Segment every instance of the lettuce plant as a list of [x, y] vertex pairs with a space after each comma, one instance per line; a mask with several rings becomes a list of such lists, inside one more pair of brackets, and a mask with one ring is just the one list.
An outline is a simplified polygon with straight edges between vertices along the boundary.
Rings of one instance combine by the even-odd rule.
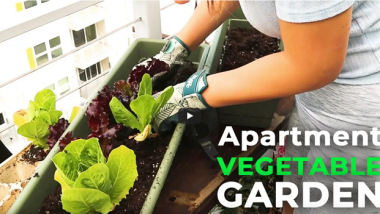
[[130, 102], [130, 108], [137, 116], [137, 117], [124, 106], [122, 102], [115, 97], [113, 97], [109, 104], [113, 115], [117, 123], [120, 123], [127, 127], [134, 129], [138, 129], [140, 132], [135, 138], [136, 141], [144, 141], [151, 133], [151, 123], [153, 119], [158, 113], [161, 108], [165, 105], [174, 92], [174, 88], [171, 86], [167, 87], [160, 95], [156, 100], [152, 95], [152, 80], [148, 74], [144, 74], [140, 83], [138, 94], [137, 98]]
[[113, 210], [128, 193], [133, 186], [138, 175], [137, 171], [136, 158], [134, 152], [123, 145], [111, 151], [108, 160], [104, 157], [97, 138], [92, 138], [88, 140], [81, 139], [73, 141], [65, 147], [63, 151], [55, 155], [52, 159], [57, 169], [55, 173], [54, 179], [59, 182], [62, 188], [61, 200], [63, 205], [63, 209], [71, 213], [107, 213]]
[[59, 141], [59, 146], [61, 151], [63, 150], [66, 145], [72, 141], [78, 139], [74, 137], [73, 138], [73, 133], [74, 132], [70, 131], [64, 136], [63, 135], [66, 130], [70, 124], [66, 119], [62, 118], [61, 117], [55, 125], [53, 125], [49, 126], [49, 136], [47, 139], [47, 145], [48, 143], [50, 149], [52, 149], [57, 142]]
[[27, 110], [27, 114], [25, 123], [21, 124], [17, 131], [21, 135], [27, 138], [34, 145], [46, 149], [48, 148], [47, 139], [49, 135], [49, 126], [56, 124], [62, 115], [61, 111], [56, 110], [56, 95], [52, 91], [48, 89], [44, 89], [36, 94], [34, 101], [29, 101], [29, 106]]
[[100, 92], [99, 90], [97, 97], [93, 99], [86, 110], [85, 114], [88, 118], [88, 125], [92, 132], [87, 136], [87, 139], [94, 138], [98, 138], [103, 152], [106, 156], [108, 155], [107, 146], [111, 145], [112, 140], [116, 139], [117, 133], [121, 130], [122, 126], [121, 124], [116, 124], [116, 123], [111, 116], [111, 112], [109, 104], [113, 96], [112, 94], [113, 92], [109, 86], [105, 86]]

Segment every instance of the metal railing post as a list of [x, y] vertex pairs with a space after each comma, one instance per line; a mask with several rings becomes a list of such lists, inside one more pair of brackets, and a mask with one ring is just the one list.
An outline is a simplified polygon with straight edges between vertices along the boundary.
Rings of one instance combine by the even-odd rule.
[[134, 18], [142, 18], [141, 22], [135, 24], [135, 34], [136, 38], [143, 38], [162, 39], [161, 24], [161, 17], [160, 2], [157, 0], [151, 1], [153, 0], [133, 0], [133, 4]]

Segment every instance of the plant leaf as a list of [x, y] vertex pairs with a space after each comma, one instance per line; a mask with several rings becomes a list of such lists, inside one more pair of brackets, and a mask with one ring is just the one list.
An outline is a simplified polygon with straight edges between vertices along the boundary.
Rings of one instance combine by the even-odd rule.
[[83, 139], [79, 139], [77, 140], [71, 141], [65, 148], [64, 150], [70, 153], [75, 156], [76, 159], [80, 160], [80, 155], [86, 142], [87, 141]]
[[117, 204], [124, 198], [125, 198], [129, 191], [132, 187], [138, 175], [136, 161], [136, 157], [133, 151], [122, 145], [111, 152], [108, 160], [107, 165], [110, 171], [110, 179], [112, 183], [111, 198], [112, 203]]
[[[40, 91], [35, 95], [34, 102], [38, 105], [44, 108], [46, 105], [46, 107], [50, 107], [52, 105], [51, 102], [53, 101], [52, 97], [54, 97], [54, 110], [55, 108], [55, 104], [56, 96], [52, 90], [48, 89], [44, 89]], [[45, 109], [49, 110], [52, 108], [46, 108]]]
[[145, 140], [149, 135], [151, 132], [151, 125], [149, 124], [144, 128], [143, 132], [139, 133], [134, 139], [139, 142], [141, 142]]
[[89, 167], [83, 164], [84, 163], [79, 163], [79, 164], [78, 168], [79, 172], [83, 172], [87, 170]]
[[[53, 157], [52, 160], [58, 170], [60, 170], [62, 176], [64, 175], [66, 178], [72, 181], [74, 181], [77, 179], [78, 175], [78, 169], [79, 161], [73, 154], [66, 152], [60, 152]], [[71, 183], [69, 182], [65, 181], [67, 182], [65, 183]]]
[[152, 80], [149, 74], [144, 74], [142, 78], [142, 81], [140, 82], [139, 93], [138, 91], [138, 96], [148, 95], [152, 95]]
[[39, 110], [40, 107], [32, 101], [29, 101], [29, 105], [27, 110], [28, 122], [32, 121], [34, 118], [36, 114], [37, 109]]
[[97, 189], [109, 195], [110, 195], [112, 187], [111, 182], [109, 178], [110, 173], [108, 168], [107, 165], [102, 163], [103, 164], [96, 164], [92, 166], [82, 173], [79, 176], [75, 182], [74, 187], [75, 188]]
[[13, 120], [15, 124], [16, 124], [18, 128], [25, 124], [25, 123], [29, 122], [28, 119], [28, 115], [26, 110], [23, 109], [18, 111], [13, 114]]
[[63, 209], [73, 214], [77, 214], [90, 213], [99, 212], [103, 214], [107, 214], [109, 212], [113, 209], [113, 205], [111, 202], [110, 197], [106, 194], [98, 190], [94, 189], [87, 189], [77, 188], [79, 189], [73, 188], [75, 189], [69, 189], [65, 191], [62, 195], [62, 199]]
[[67, 190], [72, 188], [71, 187], [73, 186], [74, 182], [70, 180], [66, 177], [63, 174], [60, 170], [56, 170], [54, 176], [54, 180], [55, 180], [60, 183], [62, 191], [62, 193]]
[[[151, 122], [152, 118], [152, 112], [155, 102], [155, 98], [150, 95], [144, 95], [140, 96], [131, 102], [130, 106], [133, 111], [137, 114], [141, 127], [144, 128]], [[140, 132], [143, 132], [143, 130], [140, 130]]]
[[170, 86], [166, 88], [165, 89], [155, 101], [154, 107], [152, 113], [152, 117], [154, 118], [159, 112], [162, 107], [166, 104], [173, 94], [174, 92], [174, 88], [171, 86]]
[[58, 121], [61, 116], [62, 116], [62, 112], [57, 110], [53, 110], [49, 112], [41, 112], [38, 117], [35, 118], [35, 121], [40, 121], [46, 124], [51, 125], [55, 125]]
[[49, 134], [49, 125], [39, 121], [34, 121], [25, 124], [18, 128], [17, 133], [23, 136], [32, 140], [32, 143], [44, 149], [48, 147], [47, 142], [47, 138]]
[[48, 111], [51, 111], [56, 109], [56, 97], [55, 95], [49, 98], [43, 103], [42, 108]]
[[124, 106], [116, 97], [113, 97], [109, 105], [111, 105], [110, 106], [113, 116], [115, 119], [117, 123], [122, 123], [124, 126], [129, 127], [133, 129], [137, 129], [141, 132], [142, 131], [144, 127], [141, 126], [139, 122], [133, 114], [127, 109]]
[[99, 140], [96, 138], [92, 138], [88, 140], [85, 143], [80, 155], [80, 159], [81, 163], [89, 168], [90, 167], [96, 164], [101, 163], [105, 163], [106, 161], [99, 144]]

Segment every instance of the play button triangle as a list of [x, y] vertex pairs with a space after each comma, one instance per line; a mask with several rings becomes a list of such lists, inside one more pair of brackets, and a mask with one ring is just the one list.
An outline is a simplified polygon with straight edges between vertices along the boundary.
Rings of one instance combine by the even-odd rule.
[[189, 113], [187, 113], [187, 119], [189, 119], [193, 117], [193, 115]]

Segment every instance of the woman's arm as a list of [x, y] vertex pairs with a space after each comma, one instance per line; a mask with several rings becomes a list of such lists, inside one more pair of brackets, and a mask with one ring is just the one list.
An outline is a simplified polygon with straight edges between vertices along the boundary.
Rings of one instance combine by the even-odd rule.
[[208, 9], [207, 0], [202, 0], [200, 4], [198, 5], [190, 19], [182, 29], [176, 36], [182, 40], [190, 49], [192, 51], [196, 49], [210, 34], [232, 14], [239, 6], [239, 1], [214, 1], [214, 7], [219, 8], [221, 3], [223, 3], [223, 9], [217, 14], [210, 13]]
[[299, 24], [290, 23], [280, 20], [281, 33], [284, 44], [285, 51], [264, 57], [237, 69], [226, 72], [211, 75], [207, 77], [208, 85], [207, 89], [202, 93], [203, 97], [208, 104], [213, 107], [219, 107], [238, 104], [261, 101], [289, 96], [318, 89], [334, 81], [340, 73], [344, 64], [348, 43], [352, 12], [352, 8], [334, 17], [322, 21]]

